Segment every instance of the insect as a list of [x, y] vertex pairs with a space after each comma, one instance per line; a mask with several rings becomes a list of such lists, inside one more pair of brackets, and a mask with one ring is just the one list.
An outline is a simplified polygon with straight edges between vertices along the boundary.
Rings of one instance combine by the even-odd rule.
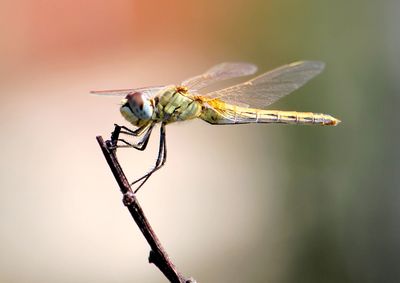
[[139, 190], [152, 174], [164, 165], [167, 157], [166, 136], [166, 125], [174, 122], [183, 121], [199, 118], [211, 124], [218, 125], [232, 124], [263, 123], [299, 124], [312, 125], [324, 125], [335, 126], [341, 121], [329, 115], [316, 113], [273, 110], [263, 110], [269, 105], [299, 88], [322, 71], [325, 63], [316, 61], [300, 61], [285, 65], [260, 75], [243, 83], [236, 84], [225, 88], [201, 94], [201, 90], [217, 82], [225, 80], [254, 74], [258, 70], [255, 65], [248, 63], [221, 63], [211, 68], [202, 74], [185, 80], [179, 85], [160, 86], [131, 89], [96, 91], [91, 92], [100, 95], [125, 96], [121, 103], [120, 109], [121, 115], [137, 129], [132, 130], [124, 126], [117, 126], [121, 129], [120, 133], [136, 137], [141, 137], [138, 142], [130, 142], [117, 136], [116, 141], [116, 147], [132, 147], [139, 150], [145, 150], [155, 124], [161, 123], [159, 149], [158, 156], [154, 167], [146, 174], [133, 182], [131, 186], [138, 183], [135, 193]]

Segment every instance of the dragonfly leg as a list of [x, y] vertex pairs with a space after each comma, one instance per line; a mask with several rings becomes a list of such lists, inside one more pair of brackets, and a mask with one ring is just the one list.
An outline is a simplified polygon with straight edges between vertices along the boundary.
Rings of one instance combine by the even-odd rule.
[[[145, 129], [147, 125], [140, 127], [134, 131], [133, 131], [128, 128], [124, 126], [121, 126], [117, 124], [114, 124], [115, 127], [113, 133], [112, 131], [110, 141], [112, 146], [110, 148], [111, 150], [115, 150], [118, 146], [117, 145], [119, 137], [121, 133], [131, 135], [137, 136], [142, 133]], [[120, 130], [123, 129], [123, 131]]]
[[151, 124], [148, 124], [138, 128], [134, 130], [132, 130], [125, 126], [120, 126], [116, 124], [114, 125], [119, 128], [123, 130], [119, 132], [128, 135], [134, 136], [138, 136], [142, 135], [149, 126], [151, 126]]
[[167, 156], [166, 143], [166, 138], [165, 123], [162, 123], [160, 130], [160, 138], [159, 151], [157, 159], [154, 168], [149, 172], [143, 176], [131, 183], [131, 186], [141, 181], [141, 182], [134, 192], [135, 193], [140, 189], [149, 178], [152, 174], [158, 170], [165, 164]]
[[[139, 131], [137, 130], [141, 130], [140, 135], [143, 134], [144, 130], [143, 129], [147, 130], [146, 131], [144, 135], [140, 140], [139, 142], [135, 143], [131, 143], [123, 139], [117, 137], [117, 139], [113, 141], [115, 145], [114, 148], [134, 148], [142, 151], [146, 149], [150, 136], [155, 124], [151, 122], [151, 124], [145, 126], [138, 129], [134, 131], [132, 131], [125, 127], [127, 129], [133, 133]], [[120, 131], [120, 133], [131, 135], [130, 133], [125, 133], [125, 131]], [[123, 145], [117, 145], [117, 141], [123, 143]]]
[[114, 124], [115, 128], [113, 132], [111, 134], [111, 141], [114, 143], [118, 140], [120, 133], [132, 136], [139, 136], [143, 134], [150, 125], [150, 124], [145, 125], [136, 129], [137, 130], [132, 130], [125, 126], [121, 126], [117, 124]]

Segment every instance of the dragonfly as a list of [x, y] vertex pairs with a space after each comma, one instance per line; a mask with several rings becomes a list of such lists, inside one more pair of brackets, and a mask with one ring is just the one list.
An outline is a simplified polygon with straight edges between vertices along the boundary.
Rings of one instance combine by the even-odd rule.
[[284, 65], [246, 81], [223, 88], [203, 93], [205, 89], [218, 82], [230, 79], [252, 75], [258, 70], [256, 65], [244, 62], [227, 62], [216, 65], [201, 74], [185, 80], [178, 85], [169, 85], [127, 89], [92, 91], [95, 95], [124, 96], [120, 105], [120, 111], [122, 115], [136, 129], [116, 125], [119, 129], [119, 133], [140, 138], [137, 142], [128, 141], [118, 136], [114, 137], [115, 147], [130, 147], [139, 150], [145, 150], [155, 124], [161, 124], [158, 154], [154, 167], [146, 174], [132, 182], [131, 186], [138, 184], [134, 194], [140, 189], [153, 173], [160, 169], [165, 164], [167, 157], [166, 134], [166, 125], [176, 122], [191, 120], [197, 118], [214, 125], [232, 125], [254, 123], [274, 123], [287, 124], [336, 126], [341, 121], [328, 114], [319, 113], [273, 110], [266, 110], [265, 108], [280, 99], [298, 89], [324, 69], [325, 63], [318, 61], [299, 61]]

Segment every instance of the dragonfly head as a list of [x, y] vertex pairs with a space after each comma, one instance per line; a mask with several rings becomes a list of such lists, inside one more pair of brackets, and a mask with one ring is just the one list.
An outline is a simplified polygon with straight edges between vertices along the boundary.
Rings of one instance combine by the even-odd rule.
[[136, 124], [141, 120], [148, 120], [152, 117], [154, 110], [153, 106], [151, 102], [143, 93], [139, 92], [132, 92], [127, 95], [122, 101], [120, 110], [122, 115], [131, 123]]

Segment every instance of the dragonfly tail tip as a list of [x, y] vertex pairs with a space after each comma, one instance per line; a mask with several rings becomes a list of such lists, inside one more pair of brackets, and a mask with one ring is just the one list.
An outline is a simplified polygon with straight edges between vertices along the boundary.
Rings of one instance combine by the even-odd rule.
[[332, 117], [331, 121], [326, 125], [337, 126], [340, 122], [341, 124], [341, 120], [340, 120], [336, 118]]

